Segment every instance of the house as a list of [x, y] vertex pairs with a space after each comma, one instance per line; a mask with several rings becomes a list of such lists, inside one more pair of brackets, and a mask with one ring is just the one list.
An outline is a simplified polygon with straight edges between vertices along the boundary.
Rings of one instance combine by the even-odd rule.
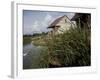
[[77, 26], [82, 28], [86, 28], [90, 29], [91, 27], [91, 14], [87, 13], [76, 13], [71, 20], [72, 21], [76, 21]]
[[58, 34], [65, 32], [65, 31], [71, 29], [69, 28], [74, 27], [74, 25], [72, 21], [65, 15], [63, 16], [62, 16], [58, 18], [53, 22], [49, 25], [48, 29], [52, 29], [53, 30], [48, 33], [49, 34], [55, 34], [53, 35]]

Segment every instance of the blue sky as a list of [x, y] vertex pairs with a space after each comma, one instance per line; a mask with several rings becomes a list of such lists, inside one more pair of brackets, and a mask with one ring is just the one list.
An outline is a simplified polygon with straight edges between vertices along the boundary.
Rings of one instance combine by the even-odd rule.
[[23, 10], [23, 32], [24, 36], [26, 34], [31, 34], [44, 32], [48, 32], [50, 30], [46, 28], [56, 19], [64, 15], [66, 15], [71, 19], [73, 17], [74, 13], [64, 12], [59, 12], [45, 11], [41, 11], [27, 10]]

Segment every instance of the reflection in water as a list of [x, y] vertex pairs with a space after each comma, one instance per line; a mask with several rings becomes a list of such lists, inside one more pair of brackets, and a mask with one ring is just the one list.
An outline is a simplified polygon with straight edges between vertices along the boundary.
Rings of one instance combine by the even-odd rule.
[[23, 69], [30, 69], [35, 68], [39, 68], [39, 59], [42, 47], [40, 46], [36, 46], [31, 43], [24, 45], [23, 48]]

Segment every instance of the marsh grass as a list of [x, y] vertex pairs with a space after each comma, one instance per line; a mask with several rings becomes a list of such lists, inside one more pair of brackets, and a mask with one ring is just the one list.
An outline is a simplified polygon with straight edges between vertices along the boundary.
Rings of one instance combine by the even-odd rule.
[[41, 67], [67, 67], [82, 66], [90, 66], [91, 64], [91, 50], [90, 43], [91, 39], [89, 38], [91, 38], [90, 31], [88, 29], [72, 28], [71, 29], [67, 31], [62, 34], [55, 35], [50, 38], [52, 39], [47, 39], [46, 42], [47, 48], [43, 51], [42, 52], [41, 56], [42, 55], [40, 62], [41, 60]]

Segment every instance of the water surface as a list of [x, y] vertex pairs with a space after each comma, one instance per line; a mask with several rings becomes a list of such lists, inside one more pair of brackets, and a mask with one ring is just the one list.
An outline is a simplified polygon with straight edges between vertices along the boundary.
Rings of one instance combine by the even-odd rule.
[[23, 45], [23, 69], [30, 69], [39, 68], [40, 60], [39, 62], [40, 58], [40, 55], [42, 47], [40, 46], [36, 46], [30, 42], [28, 43]]

